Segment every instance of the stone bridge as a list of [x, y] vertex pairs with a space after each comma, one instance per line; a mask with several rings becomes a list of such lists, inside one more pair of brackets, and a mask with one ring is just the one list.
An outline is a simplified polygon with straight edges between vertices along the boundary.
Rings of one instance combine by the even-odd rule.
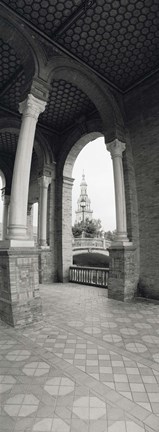
[[102, 238], [74, 238], [72, 244], [73, 255], [76, 255], [80, 253], [98, 253], [109, 256], [109, 253], [108, 248], [110, 247], [111, 243], [111, 242]]

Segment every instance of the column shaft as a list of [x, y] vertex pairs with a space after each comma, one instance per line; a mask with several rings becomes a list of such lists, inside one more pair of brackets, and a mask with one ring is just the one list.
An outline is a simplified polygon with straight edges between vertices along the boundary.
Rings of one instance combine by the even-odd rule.
[[123, 173], [122, 154], [125, 149], [125, 143], [120, 142], [117, 139], [112, 142], [108, 144], [107, 143], [107, 147], [108, 151], [110, 151], [113, 163], [114, 183], [115, 191], [116, 213], [116, 227], [117, 231], [116, 240], [119, 241], [128, 241], [127, 234], [126, 212], [125, 195], [124, 178]]
[[39, 244], [42, 246], [47, 246], [47, 209], [48, 191], [48, 187], [51, 182], [51, 178], [44, 176], [39, 179], [40, 189], [40, 197], [39, 216]]
[[2, 240], [5, 240], [7, 235], [8, 219], [8, 213], [10, 198], [10, 196], [6, 195], [4, 195], [3, 198], [3, 211], [2, 228]]
[[22, 123], [18, 142], [15, 161], [13, 174], [11, 194], [10, 216], [9, 221], [9, 238], [23, 239], [26, 237], [27, 225], [27, 207], [28, 195], [30, 172], [33, 145], [36, 126], [37, 120], [40, 112], [44, 111], [45, 105], [46, 103], [42, 101], [37, 99], [31, 95], [29, 95], [26, 101], [21, 104], [20, 108], [23, 113]]
[[33, 240], [33, 213], [32, 204], [28, 204], [27, 215], [27, 237], [32, 240]]
[[116, 219], [117, 231], [118, 237], [121, 233], [122, 238], [123, 238], [124, 233], [126, 238], [127, 236], [127, 228], [126, 217], [125, 196], [124, 183], [123, 174], [122, 161], [121, 157], [116, 157], [114, 158], [113, 159], [114, 177], [115, 191], [116, 213]]

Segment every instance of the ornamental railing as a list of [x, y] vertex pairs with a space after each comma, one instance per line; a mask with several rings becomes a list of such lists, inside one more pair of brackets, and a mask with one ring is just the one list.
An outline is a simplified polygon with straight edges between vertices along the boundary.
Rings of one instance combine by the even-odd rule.
[[110, 247], [111, 243], [110, 241], [104, 239], [98, 238], [74, 238], [72, 244], [73, 251], [75, 249], [92, 248], [106, 249]]
[[108, 286], [109, 268], [86, 267], [79, 266], [74, 265], [70, 267], [70, 282], [73, 282], [81, 284], [97, 286], [105, 288], [109, 287]]

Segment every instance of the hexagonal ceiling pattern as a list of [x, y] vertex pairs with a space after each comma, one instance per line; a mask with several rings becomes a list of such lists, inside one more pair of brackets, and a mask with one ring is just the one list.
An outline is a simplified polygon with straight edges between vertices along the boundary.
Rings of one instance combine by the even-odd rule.
[[6, 131], [0, 133], [0, 152], [10, 154], [15, 154], [17, 146], [18, 136], [17, 134], [12, 132]]
[[[5, 155], [10, 155], [13, 159], [15, 156], [17, 146], [18, 138], [18, 130], [17, 133], [16, 133], [12, 131], [2, 131], [4, 132], [0, 132], [0, 154], [3, 159], [4, 154]], [[38, 161], [36, 153], [34, 149], [33, 148], [32, 161], [32, 166], [34, 166], [34, 170], [32, 169], [33, 172], [38, 164]]]
[[18, 70], [19, 68], [20, 62], [14, 50], [10, 47], [8, 43], [4, 43], [4, 42], [1, 38], [0, 41], [0, 92], [10, 81], [10, 80], [13, 76]]
[[48, 102], [44, 113], [40, 115], [40, 121], [45, 124], [55, 129], [60, 131], [60, 128], [64, 129], [69, 126], [78, 119], [82, 115], [86, 116], [96, 109], [94, 105], [84, 93], [78, 88], [70, 83], [63, 80], [56, 81], [54, 80], [52, 84], [52, 90], [50, 93]]
[[16, 112], [18, 112], [19, 107], [19, 103], [21, 99], [21, 94], [23, 86], [25, 82], [25, 75], [23, 74], [19, 76], [17, 76], [17, 81], [12, 83], [11, 84], [7, 89], [7, 91], [2, 94], [2, 96], [0, 92], [0, 104], [7, 109], [8, 108], [13, 111]]
[[[93, 68], [98, 71], [119, 88], [124, 90], [144, 76], [149, 73], [159, 65], [159, 22], [156, 15], [159, 10], [159, 5], [158, 1], [154, 2], [139, 1], [129, 0], [129, 2], [120, 0], [108, 1], [103, 0], [98, 2], [99, 6], [94, 5], [91, 9], [87, 10], [86, 14], [81, 18], [59, 39], [59, 42], [76, 54], [89, 64]], [[145, 3], [149, 3], [149, 7], [145, 7]]]
[[103, 78], [122, 91], [126, 90], [136, 83], [156, 70], [159, 66], [159, 4], [158, 0], [89, 0], [85, 1], [77, 0], [6, 0], [2, 1], [22, 17], [34, 24], [36, 30], [39, 29], [45, 34], [51, 37], [53, 41], [57, 41], [62, 47], [66, 49], [77, 58], [83, 61], [96, 72], [101, 74]]
[[64, 23], [67, 18], [71, 16], [78, 7], [78, 6], [84, 2], [80, 0], [11, 0], [7, 0], [3, 2], [7, 4], [13, 9], [17, 11], [19, 14], [24, 16], [34, 24], [37, 25], [37, 22], [41, 30], [48, 33], [48, 34], [52, 34], [62, 23]]

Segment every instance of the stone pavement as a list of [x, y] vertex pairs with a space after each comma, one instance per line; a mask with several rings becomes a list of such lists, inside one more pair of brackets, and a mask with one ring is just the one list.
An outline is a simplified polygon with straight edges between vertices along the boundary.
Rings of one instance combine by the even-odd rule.
[[107, 299], [107, 290], [98, 288], [72, 284], [54, 284], [39, 287], [43, 301], [43, 321], [27, 327], [21, 330], [16, 330], [1, 322], [0, 327], [0, 432], [148, 432], [159, 431], [159, 307], [158, 303], [138, 300], [132, 304]]

